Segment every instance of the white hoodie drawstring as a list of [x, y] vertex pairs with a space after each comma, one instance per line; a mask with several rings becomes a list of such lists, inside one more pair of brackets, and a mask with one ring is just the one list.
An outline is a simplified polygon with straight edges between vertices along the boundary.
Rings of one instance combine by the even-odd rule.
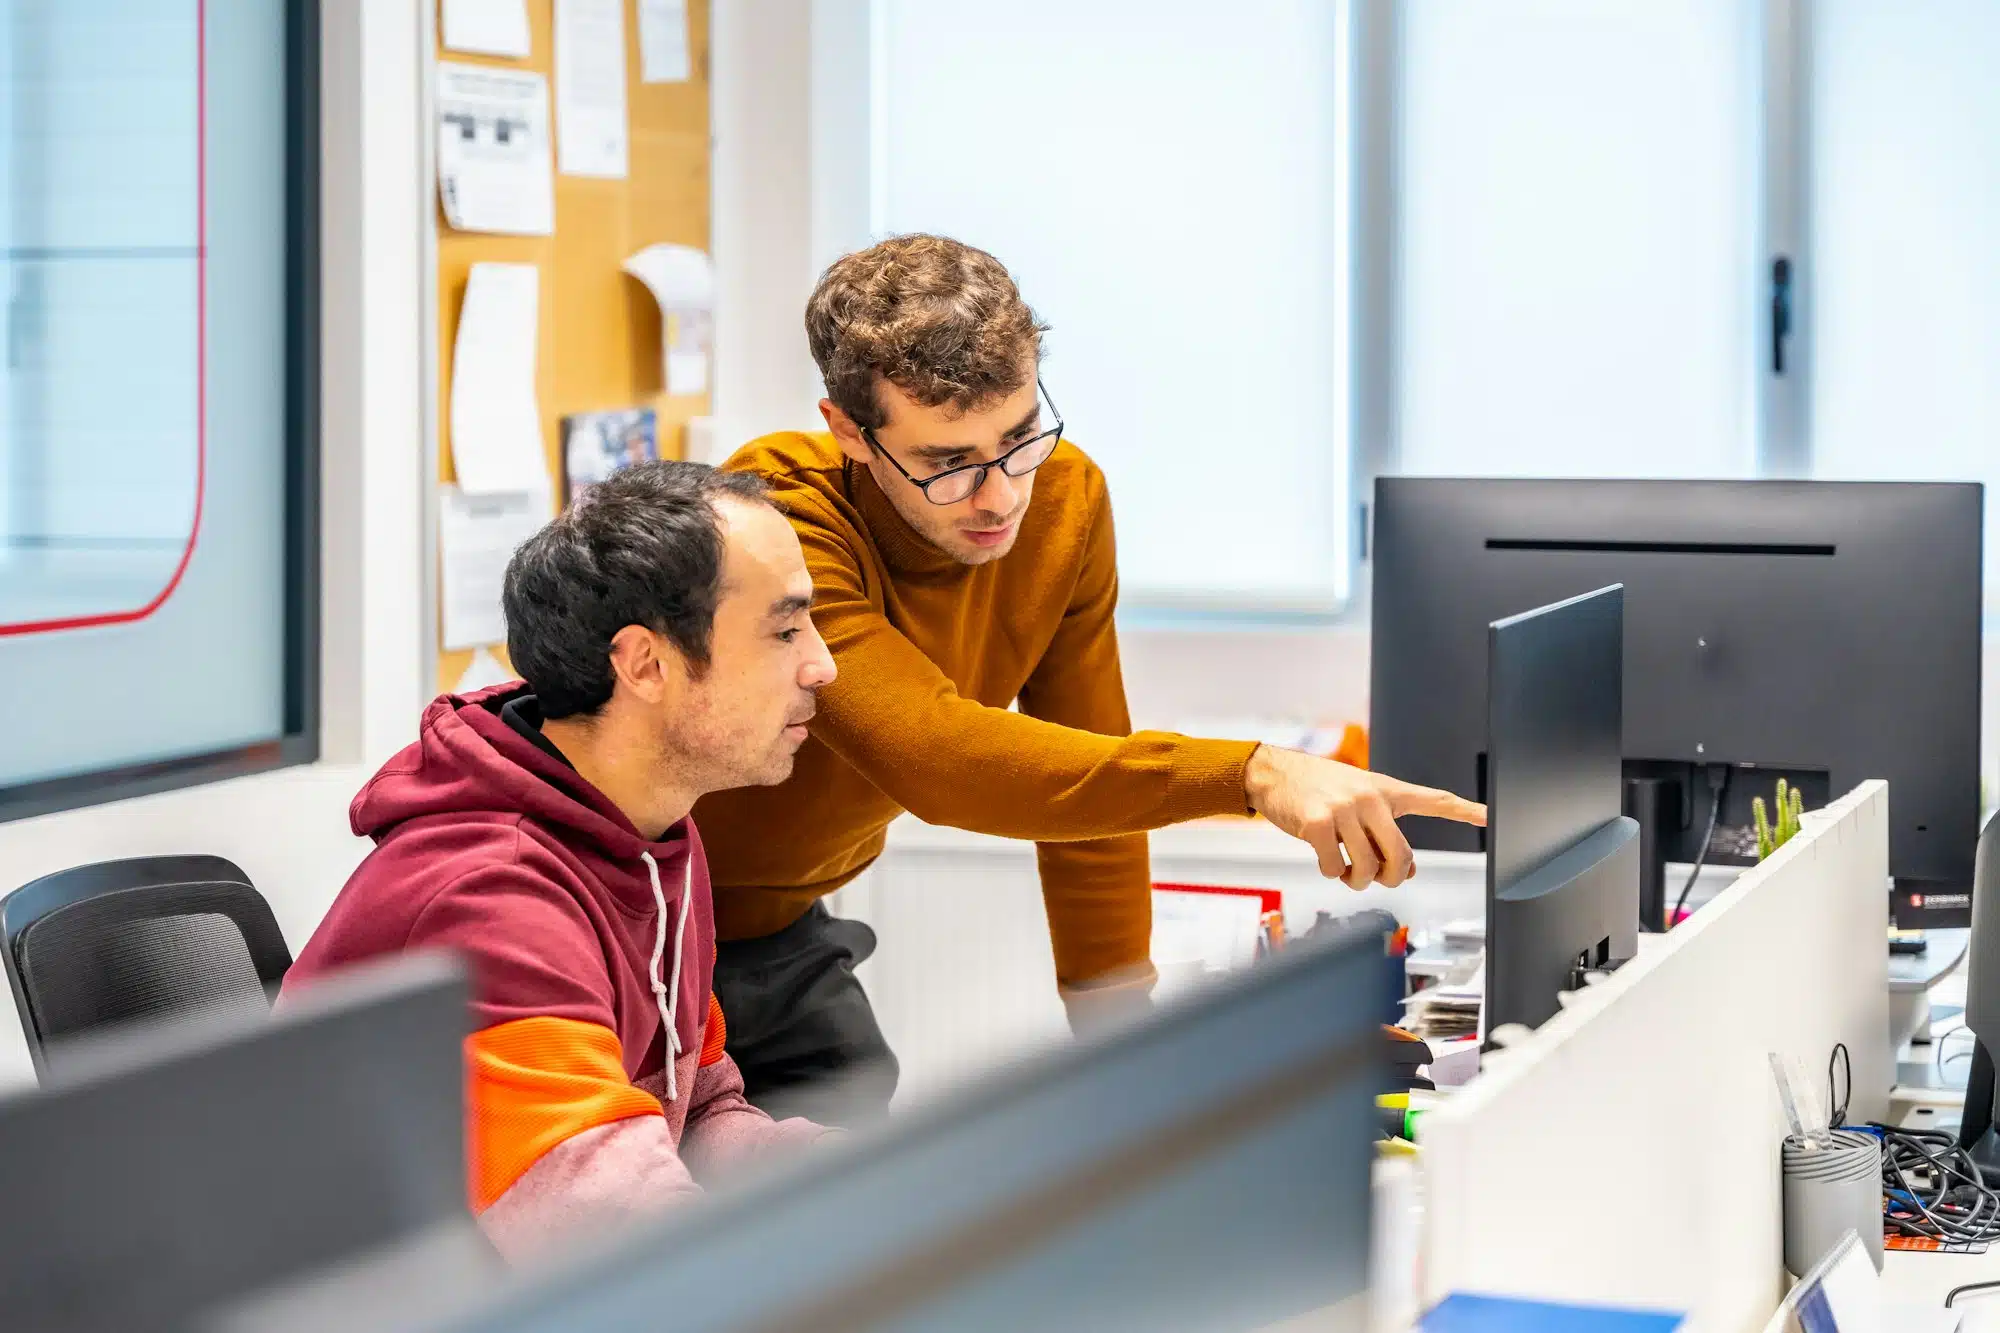
[[642, 858], [646, 864], [657, 911], [656, 942], [650, 965], [650, 981], [666, 1032], [667, 1100], [672, 1103], [677, 1097], [675, 1066], [682, 1049], [676, 1023], [679, 983], [683, 958], [683, 945], [690, 904], [692, 867], [691, 849], [685, 858], [683, 888], [680, 897], [680, 912], [675, 933], [675, 945], [671, 983], [662, 983], [661, 968], [666, 940], [668, 907], [661, 884], [657, 862], [650, 852], [642, 852]]

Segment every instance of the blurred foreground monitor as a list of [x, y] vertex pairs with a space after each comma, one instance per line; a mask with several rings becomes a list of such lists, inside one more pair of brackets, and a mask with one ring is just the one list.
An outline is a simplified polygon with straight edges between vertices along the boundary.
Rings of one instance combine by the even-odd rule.
[[460, 1293], [402, 1252], [239, 1313], [231, 1330], [360, 1328], [461, 1333], [565, 1333], [670, 1328], [680, 1333], [762, 1330], [1238, 1330], [1280, 1327], [1358, 1333], [1364, 1328], [1376, 1093], [1385, 1085], [1379, 1003], [1389, 980], [1379, 933], [1332, 932], [1124, 1028], [997, 1074], [931, 1107], [596, 1244], [560, 1263], [498, 1283], [459, 1277]]

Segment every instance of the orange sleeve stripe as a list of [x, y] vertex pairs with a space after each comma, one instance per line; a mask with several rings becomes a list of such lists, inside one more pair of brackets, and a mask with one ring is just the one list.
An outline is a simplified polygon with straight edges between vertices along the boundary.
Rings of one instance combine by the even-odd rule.
[[600, 1024], [539, 1015], [505, 1023], [474, 1033], [466, 1039], [471, 1205], [476, 1213], [491, 1205], [551, 1148], [587, 1129], [641, 1115], [665, 1113], [659, 1101], [627, 1080], [617, 1034]]
[[699, 1067], [708, 1067], [720, 1061], [724, 1054], [726, 1042], [726, 1026], [722, 1010], [716, 995], [711, 991], [709, 1000], [707, 1020], [699, 1060]]

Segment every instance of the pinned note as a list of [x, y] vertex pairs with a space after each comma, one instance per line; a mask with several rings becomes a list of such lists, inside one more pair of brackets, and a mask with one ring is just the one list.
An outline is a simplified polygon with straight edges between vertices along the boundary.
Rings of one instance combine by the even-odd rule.
[[692, 73], [688, 34], [687, 0], [639, 0], [638, 16], [641, 57], [641, 80], [645, 83], [683, 82], [689, 80]]
[[550, 474], [543, 446], [535, 384], [539, 270], [531, 265], [481, 263], [471, 266], [454, 342], [448, 435], [454, 470], [461, 486], [468, 495], [550, 490]]
[[662, 315], [663, 377], [667, 393], [674, 395], [702, 394], [707, 391], [715, 289], [713, 269], [709, 256], [699, 249], [675, 244], [653, 244], [629, 257], [623, 264], [624, 271], [641, 281], [654, 296]]
[[609, 178], [627, 177], [629, 152], [626, 107], [623, 0], [556, 0], [554, 12], [556, 123], [559, 170], [565, 174]]
[[505, 571], [514, 551], [549, 520], [552, 500], [548, 491], [500, 495], [469, 495], [457, 486], [440, 488], [439, 522], [440, 592], [443, 647], [449, 651], [505, 642], [506, 625], [502, 602]]
[[531, 54], [530, 27], [525, 0], [444, 0], [442, 15], [442, 44], [448, 49], [502, 57], [525, 58]]
[[624, 468], [659, 459], [657, 415], [652, 407], [571, 414], [562, 420], [565, 467], [565, 502], [571, 502]]
[[444, 62], [437, 67], [438, 177], [441, 203], [448, 223], [457, 230], [546, 236], [553, 232], [554, 208], [548, 132], [548, 82], [539, 74]]

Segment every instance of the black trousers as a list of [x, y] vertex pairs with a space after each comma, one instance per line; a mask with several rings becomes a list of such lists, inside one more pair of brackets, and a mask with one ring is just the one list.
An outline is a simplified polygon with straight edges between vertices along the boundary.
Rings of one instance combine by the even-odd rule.
[[798, 1115], [825, 1125], [854, 1128], [884, 1116], [900, 1070], [853, 969], [873, 954], [877, 937], [866, 924], [834, 917], [817, 902], [802, 918], [773, 936], [719, 944], [713, 984], [727, 1027], [727, 1050], [742, 1072], [748, 1099], [777, 1119]]

